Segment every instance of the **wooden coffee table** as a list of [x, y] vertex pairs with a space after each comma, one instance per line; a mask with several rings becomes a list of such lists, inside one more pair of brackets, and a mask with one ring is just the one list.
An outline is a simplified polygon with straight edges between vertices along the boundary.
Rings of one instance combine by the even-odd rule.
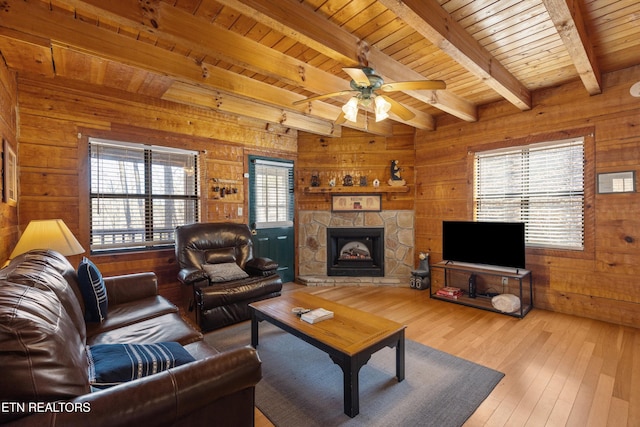
[[[399, 323], [300, 291], [286, 294], [278, 297], [251, 303], [251, 344], [256, 349], [258, 345], [258, 323], [265, 320], [298, 337], [328, 354], [331, 358], [343, 370], [344, 398], [344, 413], [354, 418], [359, 412], [359, 383], [358, 379], [360, 368], [366, 364], [373, 353], [387, 346], [396, 348], [396, 377], [399, 382], [403, 380], [405, 375], [405, 327]], [[315, 308], [324, 308], [334, 312], [334, 318], [311, 324], [303, 321], [291, 311], [294, 307]]]

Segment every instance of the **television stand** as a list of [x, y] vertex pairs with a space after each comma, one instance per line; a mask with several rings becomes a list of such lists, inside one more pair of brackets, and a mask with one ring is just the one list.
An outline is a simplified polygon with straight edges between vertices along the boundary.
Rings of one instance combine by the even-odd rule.
[[[533, 307], [533, 297], [532, 278], [530, 270], [478, 264], [453, 262], [445, 260], [432, 265], [432, 284], [430, 292], [431, 298], [482, 309], [520, 318], [524, 317]], [[492, 297], [505, 294], [511, 294], [519, 298], [520, 307], [512, 312], [506, 312], [496, 309], [492, 304]], [[462, 290], [462, 295], [445, 296], [438, 294], [438, 290], [448, 287], [458, 288]], [[475, 283], [475, 297], [469, 294], [469, 280], [473, 276]]]

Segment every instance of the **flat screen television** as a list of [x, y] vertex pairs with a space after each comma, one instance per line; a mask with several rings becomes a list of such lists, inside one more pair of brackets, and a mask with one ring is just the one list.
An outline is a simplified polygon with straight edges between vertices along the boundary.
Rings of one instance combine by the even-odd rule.
[[517, 268], [525, 268], [525, 225], [521, 222], [485, 222], [463, 221], [443, 221], [443, 260]]

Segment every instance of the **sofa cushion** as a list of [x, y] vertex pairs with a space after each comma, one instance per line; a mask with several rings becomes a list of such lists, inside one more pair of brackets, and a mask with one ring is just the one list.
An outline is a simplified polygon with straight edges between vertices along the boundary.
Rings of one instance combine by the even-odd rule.
[[104, 332], [130, 325], [138, 322], [156, 317], [169, 313], [178, 313], [178, 308], [162, 296], [156, 295], [156, 296], [139, 299], [131, 302], [115, 305], [110, 304], [108, 317], [102, 323], [88, 323], [86, 327], [86, 332], [87, 336], [92, 336]]
[[266, 277], [258, 276], [251, 276], [244, 279], [220, 283], [214, 286], [203, 287], [197, 290], [198, 302], [205, 310], [216, 307], [222, 307], [233, 304], [258, 300], [268, 295], [281, 292], [282, 287], [282, 283], [278, 274]]
[[91, 346], [99, 344], [151, 343], [158, 342], [176, 341], [183, 345], [203, 339], [202, 334], [184, 322], [179, 313], [169, 313], [112, 330], [103, 332], [87, 337], [87, 344]]
[[223, 263], [236, 262], [235, 252], [235, 248], [231, 247], [232, 248], [222, 248], [207, 250], [205, 253], [205, 260], [207, 264], [214, 264]]
[[102, 322], [107, 316], [108, 298], [103, 278], [97, 267], [84, 256], [78, 268], [78, 278], [86, 309], [85, 314], [85, 320], [88, 322]]
[[94, 387], [102, 389], [158, 373], [171, 368], [195, 361], [194, 357], [177, 342], [161, 342], [150, 344], [105, 344], [87, 347], [87, 351], [89, 362], [89, 382]]
[[228, 263], [212, 264], [205, 264], [203, 267], [212, 283], [220, 282], [224, 282], [241, 279], [249, 277], [250, 276], [234, 262], [226, 262]]

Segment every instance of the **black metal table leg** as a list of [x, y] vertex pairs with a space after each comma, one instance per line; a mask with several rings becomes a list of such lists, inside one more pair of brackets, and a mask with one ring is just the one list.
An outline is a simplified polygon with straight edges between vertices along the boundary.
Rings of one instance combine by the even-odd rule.
[[256, 312], [253, 308], [251, 311], [251, 343], [252, 347], [257, 348], [258, 344], [258, 321], [257, 317]]

